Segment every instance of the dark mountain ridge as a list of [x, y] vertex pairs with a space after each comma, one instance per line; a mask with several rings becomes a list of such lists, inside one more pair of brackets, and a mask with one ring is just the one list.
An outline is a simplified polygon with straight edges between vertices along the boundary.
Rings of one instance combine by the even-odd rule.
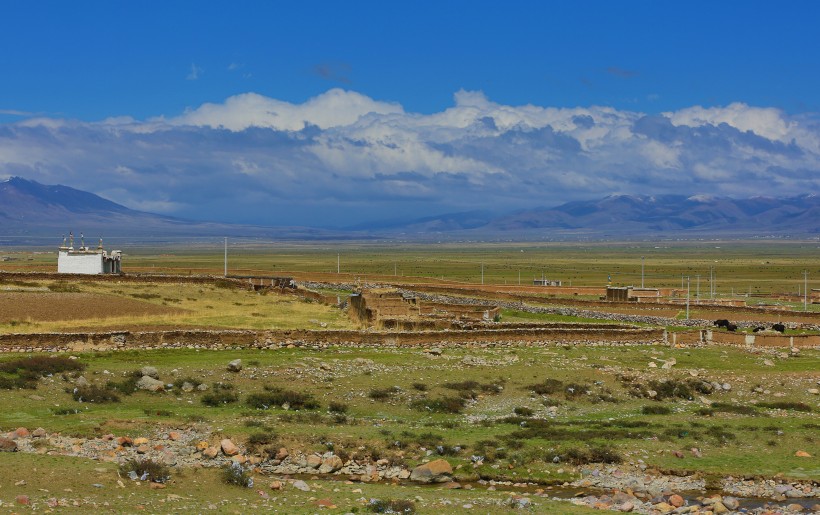
[[16, 177], [0, 182], [0, 236], [9, 238], [42, 237], [56, 238], [72, 230], [94, 237], [98, 235], [134, 238], [168, 238], [221, 236], [299, 240], [394, 238], [429, 239], [497, 239], [508, 240], [579, 239], [692, 238], [817, 237], [820, 233], [820, 196], [809, 194], [785, 198], [758, 197], [739, 199], [701, 195], [611, 195], [601, 199], [569, 202], [552, 208], [532, 208], [497, 216], [485, 211], [473, 211], [430, 216], [408, 221], [383, 219], [341, 230], [298, 227], [272, 227], [192, 221], [133, 210], [88, 192], [61, 185], [49, 186]]

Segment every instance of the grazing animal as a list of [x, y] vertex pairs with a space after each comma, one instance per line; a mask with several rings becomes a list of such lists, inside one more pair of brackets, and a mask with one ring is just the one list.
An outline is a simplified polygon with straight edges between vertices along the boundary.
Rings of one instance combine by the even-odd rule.
[[777, 324], [773, 324], [772, 329], [781, 333], [784, 333], [786, 329], [785, 325], [781, 323], [775, 323]]
[[730, 323], [726, 326], [727, 331], [733, 332], [736, 331], [738, 327], [736, 324]]
[[727, 319], [719, 319], [714, 322], [715, 327], [723, 327], [728, 328], [728, 327], [730, 323]]
[[762, 326], [758, 326], [753, 329], [753, 332], [757, 333], [758, 332], [766, 330], [764, 329], [766, 328]]

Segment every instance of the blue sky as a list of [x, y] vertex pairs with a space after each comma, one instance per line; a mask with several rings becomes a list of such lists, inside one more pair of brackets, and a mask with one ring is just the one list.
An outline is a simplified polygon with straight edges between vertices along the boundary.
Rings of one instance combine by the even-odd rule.
[[[381, 216], [386, 208], [398, 217], [491, 207], [503, 210], [618, 193], [711, 193], [741, 197], [762, 190], [777, 196], [816, 191], [818, 185], [820, 88], [820, 33], [816, 28], [820, 6], [815, 2], [466, 2], [7, 2], [0, 4], [0, 178], [13, 175], [90, 190], [132, 207], [195, 218], [251, 222], [326, 225], [340, 209], [352, 213], [350, 222]], [[463, 193], [457, 200], [447, 193], [455, 189]]]

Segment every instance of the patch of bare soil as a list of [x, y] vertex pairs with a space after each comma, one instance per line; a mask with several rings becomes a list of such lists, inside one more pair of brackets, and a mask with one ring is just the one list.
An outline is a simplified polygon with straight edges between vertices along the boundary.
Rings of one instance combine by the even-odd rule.
[[17, 292], [0, 292], [0, 323], [29, 320], [34, 321], [47, 321], [78, 320], [96, 318], [108, 318], [132, 316], [157, 315], [183, 313], [182, 309], [155, 305], [150, 303], [114, 296], [86, 293], [52, 292]]

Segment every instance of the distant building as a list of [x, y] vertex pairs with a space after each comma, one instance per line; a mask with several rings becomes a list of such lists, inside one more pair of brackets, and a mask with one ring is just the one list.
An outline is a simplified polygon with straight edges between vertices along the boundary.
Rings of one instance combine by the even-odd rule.
[[75, 249], [73, 245], [73, 234], [71, 234], [69, 245], [64, 241], [58, 252], [58, 273], [95, 275], [96, 274], [121, 274], [121, 250], [114, 250], [109, 254], [103, 248], [101, 238], [97, 249], [85, 247], [81, 237], [81, 246]]
[[533, 286], [562, 286], [561, 280], [552, 280], [544, 278], [539, 279], [533, 279]]
[[622, 287], [616, 287], [608, 286], [606, 292], [606, 300], [616, 302], [659, 302], [661, 298], [660, 290], [656, 288], [637, 288], [632, 286]]

